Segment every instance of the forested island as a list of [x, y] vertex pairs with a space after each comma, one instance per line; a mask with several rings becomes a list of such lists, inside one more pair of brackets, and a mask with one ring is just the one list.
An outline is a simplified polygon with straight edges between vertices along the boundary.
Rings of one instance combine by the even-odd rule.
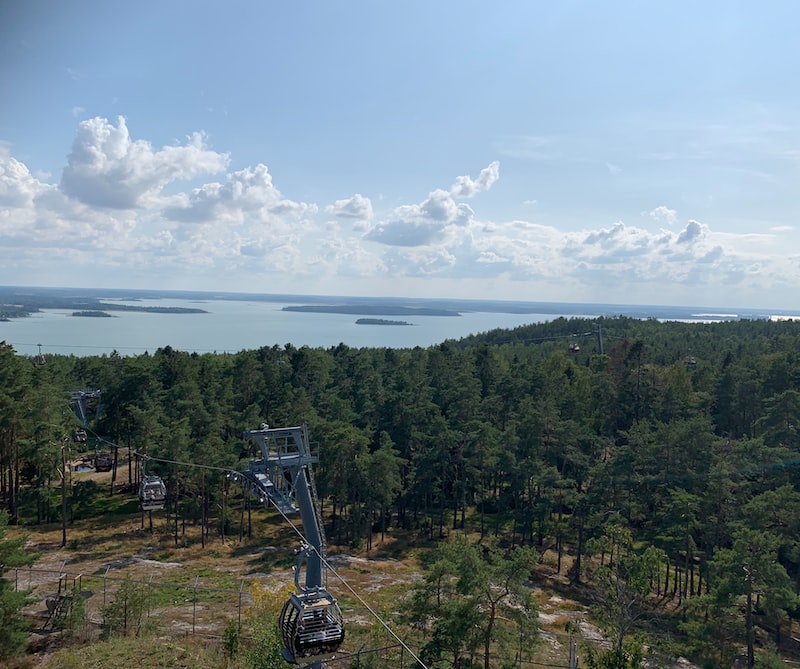
[[[800, 614], [800, 322], [759, 320], [696, 324], [627, 318], [565, 319], [510, 330], [498, 330], [428, 348], [297, 348], [289, 344], [230, 354], [186, 353], [166, 347], [147, 355], [50, 356], [36, 366], [8, 345], [0, 346], [0, 505], [8, 513], [8, 533], [0, 526], [0, 554], [23, 527], [30, 537], [63, 523], [66, 541], [61, 549], [43, 539], [18, 564], [42, 554], [35, 564], [77, 561], [84, 575], [106, 570], [117, 550], [127, 557], [144, 545], [173, 565], [190, 555], [253, 559], [247, 570], [268, 571], [293, 565], [292, 536], [265, 541], [265, 510], [252, 509], [250, 498], [227, 482], [225, 468], [244, 468], [253, 446], [241, 436], [261, 422], [282, 426], [306, 424], [320, 455], [314, 468], [330, 554], [391, 562], [377, 582], [397, 576], [379, 600], [382, 614], [393, 621], [431, 667], [468, 666], [471, 657], [483, 667], [566, 665], [568, 645], [542, 642], [540, 632], [567, 634], [580, 644], [581, 667], [639, 667], [639, 658], [649, 655], [651, 666], [673, 667], [679, 655], [695, 663], [694, 667], [777, 666], [800, 661], [798, 642], [793, 639]], [[131, 459], [101, 486], [61, 477], [63, 459], [80, 448], [114, 445], [118, 459]], [[170, 500], [151, 530], [136, 508], [135, 493], [142, 462], [134, 454], [147, 454], [166, 483]], [[75, 445], [72, 437], [79, 422], [67, 402], [75, 388], [102, 389], [102, 409], [90, 417], [89, 446]], [[256, 667], [249, 654], [265, 623], [244, 630], [239, 653], [204, 666]], [[352, 624], [344, 647], [348, 652], [385, 645], [385, 638]], [[102, 551], [99, 535], [71, 544], [82, 523], [113, 525]], [[4, 603], [13, 591], [14, 573], [6, 572], [11, 588], [0, 588]], [[115, 526], [127, 523], [138, 529], [122, 534]], [[169, 626], [162, 612], [153, 624]], [[399, 666], [399, 658], [375, 666]], [[205, 565], [204, 579], [218, 571]]]
[[78, 311], [71, 314], [74, 317], [106, 318], [114, 316], [104, 311], [96, 310], [87, 310], [83, 311]]
[[412, 316], [438, 316], [453, 317], [462, 316], [459, 312], [447, 309], [424, 307], [414, 307], [383, 304], [375, 305], [351, 304], [322, 304], [320, 305], [291, 305], [283, 307], [282, 311], [288, 311], [308, 313], [322, 313], [368, 315], [393, 316], [405, 315]]
[[414, 325], [406, 321], [390, 320], [386, 319], [370, 318], [361, 318], [356, 320], [356, 324], [363, 325], [374, 325], [401, 326], [409, 326]]

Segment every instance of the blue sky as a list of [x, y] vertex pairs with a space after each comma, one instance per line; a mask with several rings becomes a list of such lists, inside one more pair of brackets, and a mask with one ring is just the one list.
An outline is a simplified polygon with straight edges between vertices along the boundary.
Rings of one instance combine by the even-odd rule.
[[524, 300], [795, 308], [800, 275], [799, 182], [800, 176], [800, 48], [795, 44], [800, 5], [793, 2], [415, 2], [210, 2], [181, 0], [126, 2], [4, 0], [0, 10], [0, 283], [20, 285], [143, 287], [348, 295], [460, 297]]

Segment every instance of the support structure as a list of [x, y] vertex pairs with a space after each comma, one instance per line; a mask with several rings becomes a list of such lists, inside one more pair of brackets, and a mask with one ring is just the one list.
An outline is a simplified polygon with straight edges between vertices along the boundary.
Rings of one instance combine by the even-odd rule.
[[299, 512], [307, 541], [310, 547], [306, 565], [305, 588], [325, 587], [325, 576], [321, 558], [326, 554], [326, 544], [322, 521], [319, 515], [319, 506], [311, 465], [318, 462], [318, 457], [312, 453], [305, 425], [281, 428], [271, 428], [263, 423], [259, 429], [245, 431], [244, 438], [254, 438], [260, 449], [261, 458], [250, 462], [248, 470], [229, 474], [237, 483], [245, 485], [262, 503], [272, 502], [282, 513], [289, 514]]

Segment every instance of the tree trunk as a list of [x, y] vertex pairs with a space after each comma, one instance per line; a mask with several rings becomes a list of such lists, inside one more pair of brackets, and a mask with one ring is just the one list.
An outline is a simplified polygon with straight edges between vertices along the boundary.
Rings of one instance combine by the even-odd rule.
[[753, 669], [755, 663], [754, 656], [754, 634], [752, 614], [753, 605], [752, 596], [752, 589], [748, 587], [746, 607], [746, 627], [747, 649], [747, 665], [748, 669]]

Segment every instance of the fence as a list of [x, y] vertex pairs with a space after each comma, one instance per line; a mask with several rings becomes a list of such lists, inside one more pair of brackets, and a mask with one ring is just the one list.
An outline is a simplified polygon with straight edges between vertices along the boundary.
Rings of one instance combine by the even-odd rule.
[[253, 602], [242, 578], [239, 590], [216, 588], [203, 586], [198, 575], [191, 584], [166, 582], [154, 580], [154, 573], [120, 576], [109, 574], [111, 567], [106, 567], [104, 574], [87, 574], [63, 570], [20, 568], [14, 570], [15, 589], [30, 591], [34, 602], [25, 609], [26, 615], [46, 621], [53, 615], [51, 602], [56, 598], [74, 592], [79, 592], [84, 601], [87, 621], [95, 625], [103, 624], [103, 608], [113, 602], [123, 583], [135, 583], [145, 588], [146, 594], [144, 605], [147, 618], [157, 618], [172, 629], [195, 635], [221, 637], [226, 624], [232, 618], [241, 626], [243, 611]]
[[[236, 620], [240, 629], [248, 607], [253, 603], [246, 579], [241, 579], [238, 590], [203, 586], [201, 576], [195, 576], [192, 583], [179, 583], [157, 580], [154, 572], [123, 565], [129, 569], [124, 576], [114, 574], [111, 566], [106, 566], [104, 572], [89, 574], [61, 569], [19, 568], [14, 569], [14, 585], [16, 590], [29, 591], [34, 601], [24, 610], [27, 616], [41, 620], [41, 629], [53, 628], [53, 616], [57, 614], [57, 598], [72, 593], [81, 593], [87, 622], [98, 628], [104, 623], [103, 609], [115, 601], [124, 583], [134, 583], [146, 591], [144, 604], [146, 619], [163, 630], [221, 641], [230, 620]], [[547, 646], [551, 653], [537, 652], [535, 660], [526, 652], [521, 641], [513, 664], [518, 669], [560, 668], [573, 669], [578, 667], [578, 642], [586, 644], [587, 640], [548, 631], [539, 647]], [[326, 663], [331, 669], [370, 669], [374, 667], [397, 667], [401, 669], [414, 669], [418, 666], [409, 651], [398, 643], [377, 648], [350, 650], [343, 647], [337, 658]]]

